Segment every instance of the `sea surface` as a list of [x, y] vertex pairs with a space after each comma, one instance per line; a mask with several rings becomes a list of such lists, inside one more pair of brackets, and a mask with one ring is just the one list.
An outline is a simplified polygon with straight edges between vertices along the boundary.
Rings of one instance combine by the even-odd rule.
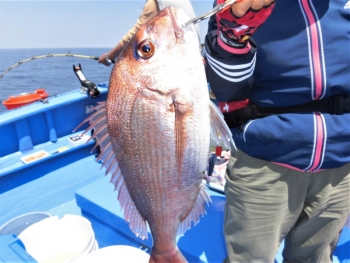
[[[107, 67], [97, 62], [97, 60], [91, 59], [71, 57], [44, 57], [46, 58], [34, 59], [21, 64], [13, 68], [0, 78], [0, 113], [7, 111], [6, 107], [1, 103], [10, 96], [28, 92], [33, 92], [37, 89], [44, 88], [51, 97], [58, 94], [76, 89], [80, 89], [81, 85], [73, 70], [73, 65], [81, 64], [82, 71], [86, 78], [96, 84], [101, 83], [108, 82], [111, 71], [113, 66]], [[64, 48], [42, 48], [40, 49], [0, 49], [0, 76], [10, 67], [23, 60], [34, 57], [51, 54], [74, 54], [99, 57], [104, 53], [108, 52], [111, 48], [74, 48], [70, 49]]]

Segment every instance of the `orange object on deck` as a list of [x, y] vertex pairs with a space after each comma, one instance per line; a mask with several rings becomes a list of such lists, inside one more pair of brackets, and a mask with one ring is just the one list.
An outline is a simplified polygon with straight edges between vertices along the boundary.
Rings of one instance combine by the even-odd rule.
[[44, 99], [48, 97], [48, 94], [45, 89], [37, 89], [35, 92], [31, 93], [23, 93], [18, 95], [12, 96], [11, 96], [6, 100], [2, 102], [3, 106], [4, 104], [8, 110], [23, 106], [40, 100]]

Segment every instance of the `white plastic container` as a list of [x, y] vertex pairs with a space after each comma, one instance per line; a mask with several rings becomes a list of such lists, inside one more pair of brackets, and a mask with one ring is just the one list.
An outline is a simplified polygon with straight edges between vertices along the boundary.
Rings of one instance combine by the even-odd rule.
[[3, 224], [0, 228], [0, 235], [3, 235], [14, 234], [17, 236], [23, 231], [30, 226], [35, 223], [39, 222], [44, 219], [52, 216], [51, 214], [44, 212], [33, 212], [29, 213], [23, 214], [12, 219]]
[[43, 220], [38, 223], [32, 225], [23, 231], [18, 237], [24, 244], [28, 253], [36, 260], [40, 263], [59, 263], [70, 262], [80, 257], [88, 254], [98, 248], [96, 244], [95, 236], [89, 221], [83, 217], [75, 215], [65, 215], [61, 220], [56, 216], [51, 217]]
[[129, 263], [149, 263], [150, 255], [143, 251], [137, 248], [131, 246], [121, 245], [116, 245], [114, 246], [110, 246], [99, 249], [85, 256], [83, 256], [76, 260], [72, 261], [72, 263], [97, 263], [101, 262], [106, 263], [110, 262]]

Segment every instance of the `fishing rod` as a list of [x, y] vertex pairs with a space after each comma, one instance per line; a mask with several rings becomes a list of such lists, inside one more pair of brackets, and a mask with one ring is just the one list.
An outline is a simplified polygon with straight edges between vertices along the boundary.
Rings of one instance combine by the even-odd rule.
[[34, 56], [30, 58], [22, 60], [11, 66], [5, 71], [0, 75], [0, 79], [8, 72], [12, 69], [26, 62], [28, 62], [37, 59], [52, 57], [76, 57], [81, 58], [98, 60], [99, 58], [100, 57], [92, 56], [83, 55], [75, 54], [70, 54], [68, 51], [68, 54], [50, 54], [50, 53], [46, 55]]
[[[68, 54], [54, 54], [48, 53], [47, 55], [33, 56], [33, 57], [22, 60], [11, 66], [0, 75], [0, 79], [8, 72], [14, 68], [26, 62], [28, 62], [37, 59], [52, 57], [76, 57], [81, 58], [98, 60], [99, 58], [100, 57], [83, 55], [75, 54], [70, 54], [70, 52], [66, 53]], [[202, 42], [201, 46], [202, 50], [203, 50], [204, 45]], [[113, 63], [115, 62], [113, 61], [112, 61]]]

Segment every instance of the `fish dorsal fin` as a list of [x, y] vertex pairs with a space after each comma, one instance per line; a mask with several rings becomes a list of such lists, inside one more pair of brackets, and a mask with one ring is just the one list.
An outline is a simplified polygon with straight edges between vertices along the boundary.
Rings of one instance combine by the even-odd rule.
[[219, 145], [226, 147], [226, 149], [231, 149], [233, 152], [233, 149], [237, 150], [237, 149], [234, 142], [232, 138], [232, 134], [229, 128], [224, 120], [224, 116], [223, 115], [219, 110], [217, 106], [211, 101], [210, 102], [210, 118], [211, 134], [211, 138]]
[[145, 219], [141, 217], [141, 216], [130, 196], [127, 188], [125, 184], [126, 183], [121, 183], [121, 186], [118, 192], [118, 199], [121, 205], [124, 210], [124, 216], [125, 220], [129, 222], [129, 226], [131, 230], [135, 233], [136, 236], [141, 238], [142, 239], [147, 239], [148, 237], [147, 226]]
[[206, 204], [212, 201], [210, 197], [207, 193], [204, 186], [202, 184], [196, 201], [192, 209], [185, 219], [180, 223], [177, 233], [177, 235], [180, 235], [186, 232], [187, 230], [191, 228], [191, 222], [193, 221], [195, 226], [200, 220], [200, 216], [204, 216], [206, 214], [205, 205]]
[[102, 161], [102, 167], [106, 168], [105, 174], [111, 174], [110, 182], [115, 186], [114, 190], [118, 192], [118, 200], [124, 212], [124, 217], [129, 223], [129, 227], [135, 234], [137, 236], [143, 239], [148, 237], [146, 221], [141, 216], [129, 194], [128, 190], [125, 184], [118, 162], [114, 153], [111, 141], [108, 131], [106, 112], [106, 102], [99, 102], [96, 107], [91, 109], [96, 111], [82, 122], [76, 129], [78, 129], [83, 123], [89, 122], [90, 126], [83, 132], [85, 133], [94, 128], [94, 132], [89, 140], [96, 139], [96, 144], [94, 147], [100, 146], [100, 153], [96, 161]]

